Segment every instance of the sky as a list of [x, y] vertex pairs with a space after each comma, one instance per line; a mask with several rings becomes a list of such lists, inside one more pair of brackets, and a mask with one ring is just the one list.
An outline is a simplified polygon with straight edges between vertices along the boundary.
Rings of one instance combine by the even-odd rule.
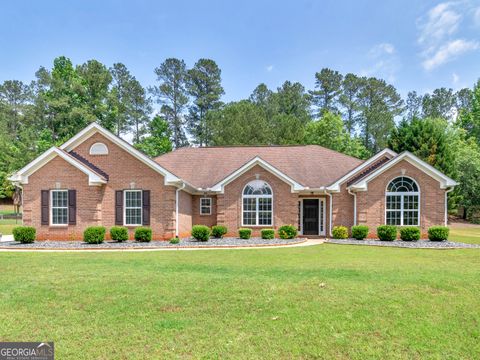
[[224, 101], [233, 101], [248, 97], [256, 86], [263, 82], [274, 90], [286, 80], [301, 82], [308, 89], [313, 89], [315, 73], [326, 67], [345, 73], [352, 72], [360, 75], [380, 77], [393, 84], [404, 97], [411, 89], [423, 94], [439, 87], [458, 89], [472, 86], [480, 77], [480, 0], [439, 1], [389, 0], [314, 1], [310, 0], [284, 1], [227, 1], [202, 0], [198, 1], [101, 1], [48, 1], [3, 1], [0, 10], [0, 81], [15, 79], [30, 82], [39, 66], [51, 68], [54, 58], [63, 55], [69, 57], [76, 65], [95, 58], [108, 66], [121, 61], [144, 86], [155, 85], [154, 68], [168, 57], [183, 58], [190, 67], [200, 58], [210, 58], [216, 61], [222, 71], [222, 83], [225, 90]]

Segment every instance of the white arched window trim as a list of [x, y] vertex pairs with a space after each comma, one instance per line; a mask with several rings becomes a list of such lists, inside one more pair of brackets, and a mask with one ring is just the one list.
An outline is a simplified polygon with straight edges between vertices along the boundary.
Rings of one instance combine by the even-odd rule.
[[91, 145], [89, 152], [90, 155], [108, 155], [108, 148], [104, 143], [98, 142]]
[[246, 184], [242, 191], [242, 226], [273, 226], [273, 192], [271, 186], [266, 182], [262, 180], [254, 180]]
[[[385, 224], [389, 225], [404, 226], [420, 226], [420, 187], [415, 179], [408, 176], [401, 175], [395, 177], [388, 182], [385, 191]], [[389, 191], [390, 185], [395, 181], [402, 178], [411, 180], [416, 187], [418, 191]]]

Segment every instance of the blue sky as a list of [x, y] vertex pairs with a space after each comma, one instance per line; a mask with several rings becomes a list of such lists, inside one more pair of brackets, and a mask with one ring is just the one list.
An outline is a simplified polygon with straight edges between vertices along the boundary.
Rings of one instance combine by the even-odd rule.
[[286, 80], [299, 81], [311, 90], [314, 84], [314, 73], [326, 66], [340, 71], [380, 77], [394, 84], [404, 96], [410, 89], [422, 93], [443, 86], [457, 89], [472, 85], [480, 76], [480, 0], [438, 1], [308, 1], [304, 0], [292, 1], [130, 1], [17, 1], [3, 2], [0, 12], [0, 81], [16, 79], [29, 82], [40, 65], [51, 67], [54, 57], [62, 55], [69, 57], [76, 64], [94, 58], [109, 66], [116, 62], [123, 62], [145, 87], [155, 83], [153, 69], [168, 57], [183, 58], [190, 67], [199, 57], [213, 58], [221, 68], [226, 102], [248, 97], [257, 84], [263, 82], [273, 89]]

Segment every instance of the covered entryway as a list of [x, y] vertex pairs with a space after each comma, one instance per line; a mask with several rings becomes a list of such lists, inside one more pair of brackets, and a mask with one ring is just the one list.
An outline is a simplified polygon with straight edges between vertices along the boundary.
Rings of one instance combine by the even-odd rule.
[[300, 223], [300, 233], [303, 235], [325, 235], [325, 198], [302, 198], [299, 203], [300, 217], [299, 215]]

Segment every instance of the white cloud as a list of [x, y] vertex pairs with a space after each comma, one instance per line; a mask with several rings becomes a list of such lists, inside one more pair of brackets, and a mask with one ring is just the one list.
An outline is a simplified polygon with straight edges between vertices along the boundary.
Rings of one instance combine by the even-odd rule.
[[456, 34], [462, 25], [464, 18], [470, 19], [470, 15], [474, 12], [474, 17], [476, 22], [478, 12], [478, 21], [480, 24], [480, 8], [474, 9], [471, 2], [467, 0], [461, 1], [453, 1], [440, 3], [429, 10], [425, 16], [417, 20], [419, 32], [417, 41], [421, 48], [420, 55], [423, 59], [422, 64], [425, 70], [429, 71], [455, 59], [464, 54], [478, 49], [480, 44], [474, 40], [459, 38]]
[[477, 7], [479, 8], [475, 9], [473, 17], [474, 21], [474, 23], [476, 26], [480, 26], [480, 7]]
[[456, 40], [450, 41], [443, 45], [438, 48], [433, 55], [428, 57], [423, 61], [422, 66], [427, 70], [431, 70], [443, 64], [453, 60], [459, 56], [470, 51], [477, 50], [480, 46], [478, 42], [474, 41], [470, 41], [462, 39], [458, 39]]
[[442, 40], [445, 36], [454, 34], [457, 30], [462, 17], [457, 11], [453, 9], [454, 3], [450, 2], [445, 2], [439, 4], [431, 9], [428, 13], [426, 19], [420, 19], [420, 27], [421, 31], [417, 41], [421, 44], [431, 44]]
[[459, 80], [459, 76], [455, 73], [453, 73], [452, 76], [452, 82], [454, 85], [458, 84]]
[[396, 74], [400, 67], [400, 61], [396, 53], [394, 45], [387, 43], [381, 43], [374, 46], [369, 50], [367, 55], [368, 59], [372, 64], [368, 68], [361, 70], [361, 76], [378, 76], [384, 78], [390, 82], [394, 82], [396, 78]]
[[274, 68], [274, 65], [268, 65], [266, 68], [267, 72], [271, 72]]

